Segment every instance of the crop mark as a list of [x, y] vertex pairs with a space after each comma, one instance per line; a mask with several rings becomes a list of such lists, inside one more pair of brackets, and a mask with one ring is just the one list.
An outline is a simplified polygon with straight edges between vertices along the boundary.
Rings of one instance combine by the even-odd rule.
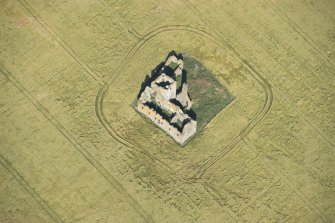
[[215, 201], [215, 202], [221, 206], [226, 213], [228, 213], [235, 222], [239, 222], [239, 218], [234, 212], [224, 205], [224, 204], [221, 200], [221, 198], [218, 191], [217, 191], [206, 182], [202, 182], [201, 184], [203, 187], [207, 192]]
[[[292, 185], [287, 181], [285, 177], [281, 176], [281, 177], [284, 181], [297, 195], [307, 206], [319, 216], [321, 220], [325, 221], [322, 217], [322, 216], [317, 209], [309, 200], [299, 193], [299, 191]], [[203, 19], [202, 13], [193, 5], [188, 1], [190, 0], [184, 0], [185, 4], [197, 11], [202, 21], [206, 24], [216, 33], [217, 33], [215, 28], [213, 29], [211, 25], [207, 21]], [[258, 122], [258, 119], [253, 127], [260, 122], [263, 117], [267, 114], [270, 108], [272, 103], [272, 99], [269, 101], [271, 101], [270, 105], [266, 105], [269, 103], [265, 103], [263, 106], [268, 106], [268, 110], [263, 108], [262, 110], [266, 111]], [[263, 76], [263, 78], [261, 74], [259, 77], [263, 80], [265, 85], [272, 86], [268, 82], [269, 78], [262, 72]], [[242, 139], [247, 139], [243, 141], [249, 143], [249, 146], [252, 146], [251, 141], [246, 137], [249, 132], [252, 131], [245, 130]], [[231, 49], [243, 62], [251, 61], [246, 57], [247, 60], [242, 59], [242, 58], [238, 52], [229, 44], [229, 45]], [[317, 131], [324, 139], [332, 145], [332, 144], [321, 132]], [[307, 122], [310, 126], [316, 130], [318, 130], [311, 123], [307, 121]], [[249, 64], [250, 68], [255, 70], [257, 68], [252, 66], [251, 65], [251, 64]], [[223, 40], [223, 36], [218, 33], [217, 35]], [[272, 93], [271, 88], [267, 89], [270, 90], [271, 94], [271, 98], [273, 97]], [[231, 146], [230, 150], [234, 147], [237, 143]], [[266, 76], [267, 80], [264, 78]], [[302, 119], [306, 120], [304, 117]], [[259, 72], [261, 72], [258, 68]], [[278, 89], [275, 91], [279, 91]], [[267, 98], [269, 99], [268, 95]]]
[[[274, 83], [273, 79], [271, 78], [267, 75], [262, 72], [263, 77], [267, 79], [266, 80], [279, 95], [279, 96], [291, 106], [311, 128], [312, 128], [327, 142], [332, 146], [334, 146], [334, 143], [330, 140], [328, 138], [315, 124], [307, 119], [294, 104], [294, 103], [288, 101], [287, 98], [291, 98], [289, 96], [285, 95], [284, 97], [280, 90]], [[185, 3], [187, 5], [194, 10], [197, 11], [200, 16], [200, 18], [219, 38], [223, 40], [224, 37], [222, 33], [218, 31], [217, 30], [212, 24], [204, 19], [200, 10], [195, 7], [189, 0], [183, 0]], [[237, 51], [233, 46], [229, 44], [229, 49], [233, 51], [235, 54], [240, 55]], [[260, 46], [265, 52], [271, 56], [269, 52], [261, 45]], [[244, 57], [247, 58], [243, 61], [251, 61], [245, 54]], [[278, 64], [284, 68], [284, 70], [286, 70], [285, 67], [276, 60]], [[287, 72], [292, 76], [294, 76], [290, 71], [286, 71]], [[260, 73], [261, 71], [257, 66], [257, 71], [258, 69]], [[238, 57], [242, 58], [242, 55]], [[253, 69], [256, 69], [255, 65]], [[235, 18], [236, 22], [238, 21]], [[230, 14], [230, 16], [234, 16], [232, 15]]]
[[266, 193], [269, 191], [277, 184], [282, 180], [280, 179], [276, 179], [271, 183], [256, 196], [248, 203], [242, 207], [240, 212], [242, 213], [245, 210], [252, 205], [258, 200]]
[[0, 154], [0, 162], [1, 164], [15, 179], [30, 195], [38, 204], [41, 208], [43, 208], [52, 219], [56, 222], [64, 222], [61, 218], [49, 205], [35, 190], [23, 177], [10, 163], [7, 159]]
[[154, 222], [150, 215], [147, 214], [137, 202], [125, 189], [97, 160], [84, 148], [76, 140], [49, 112], [30, 94], [12, 74], [7, 70], [6, 70], [4, 66], [0, 64], [0, 70], [7, 79], [31, 102], [40, 113], [42, 113], [45, 118], [67, 139], [85, 158], [113, 187], [128, 201], [131, 206], [133, 206], [136, 211], [148, 222]]
[[[105, 84], [101, 78], [95, 76], [93, 71], [84, 63], [80, 60], [77, 56], [66, 44], [62, 42], [55, 33], [53, 33], [51, 29], [46, 28], [43, 24], [47, 24], [40, 17], [38, 20], [37, 14], [33, 14], [35, 19], [47, 30], [57, 41], [84, 69], [87, 72], [99, 82], [102, 86], [103, 91], [100, 90], [101, 94], [97, 95], [96, 106], [96, 112], [98, 113], [102, 113], [100, 117], [104, 117], [103, 112], [98, 110], [101, 110], [102, 106], [98, 106], [97, 104], [103, 105], [102, 104], [103, 100], [102, 99], [108, 88]], [[263, 116], [264, 117], [266, 113], [263, 115], [262, 112], [267, 110], [263, 108], [256, 116], [257, 117], [251, 121], [254, 123], [249, 123], [248, 127], [243, 130], [240, 134], [240, 137], [244, 138], [252, 129], [255, 126], [261, 121], [262, 117]], [[133, 146], [127, 142], [128, 141], [122, 139], [112, 128], [109, 124], [110, 123], [106, 122], [107, 125], [103, 125], [112, 136], [112, 137], [116, 139], [123, 144], [128, 147], [129, 147]], [[23, 0], [18, 0], [28, 11], [32, 11], [28, 8], [32, 9], [29, 5], [28, 3]], [[140, 41], [145, 40], [141, 46], [146, 42], [145, 37], [140, 37], [139, 35]], [[232, 144], [230, 150], [237, 144], [240, 140], [237, 142]], [[224, 155], [221, 155], [217, 160], [221, 158]], [[245, 63], [247, 61], [241, 60]], [[103, 122], [104, 120], [101, 121], [99, 117], [100, 122]], [[129, 54], [124, 58], [126, 59]], [[27, 7], [25, 7], [25, 4], [27, 4]], [[62, 46], [61, 42], [64, 44]], [[230, 46], [228, 48], [231, 50]], [[122, 61], [120, 65], [124, 62]], [[130, 59], [133, 57], [132, 55]], [[266, 106], [266, 102], [264, 106]], [[232, 51], [235, 53], [237, 52]], [[272, 90], [271, 93], [272, 95]]]
[[[287, 100], [290, 99], [291, 101], [291, 97], [283, 92], [283, 90], [278, 87], [274, 84], [273, 83], [274, 88], [273, 86], [274, 89], [283, 100], [291, 106], [308, 125], [312, 128], [328, 143], [332, 146], [334, 146], [334, 143], [330, 140], [328, 138], [316, 125], [305, 117], [296, 106], [293, 102], [292, 104], [290, 101]], [[284, 68], [285, 71], [293, 77], [294, 76], [296, 76], [289, 70], [285, 69], [285, 66], [277, 61], [276, 59], [276, 61], [280, 66]], [[266, 77], [269, 82], [274, 83], [275, 81], [271, 78], [265, 74], [264, 73], [264, 77]], [[261, 45], [259, 46], [270, 56], [271, 56], [270, 51], [265, 48]], [[315, 74], [314, 71], [310, 71], [316, 76], [318, 76], [318, 74]], [[236, 19], [235, 19], [239, 26], [240, 25], [242, 24], [238, 23]], [[330, 135], [329, 137], [332, 139], [333, 139]], [[232, 15], [230, 14], [230, 16], [234, 16]]]
[[102, 116], [103, 117], [104, 116], [102, 108], [104, 96], [108, 92], [108, 88], [103, 88], [105, 87], [101, 88], [100, 87], [99, 93], [101, 93], [96, 96], [95, 108], [95, 112], [101, 114], [101, 116], [97, 116], [100, 122], [110, 135], [117, 141], [126, 147], [131, 148], [134, 146], [129, 142], [123, 139], [117, 132], [113, 130], [111, 126], [108, 122], [104, 122], [100, 120]]
[[334, 62], [319, 49], [319, 48], [313, 39], [301, 28], [287, 15], [280, 9], [278, 8], [277, 10], [274, 6], [274, 3], [270, 0], [260, 0], [267, 6], [285, 22], [305, 41], [306, 42], [317, 52], [332, 66], [335, 67], [335, 66]]
[[264, 153], [258, 151], [261, 151], [261, 149], [258, 149], [257, 151], [256, 147], [251, 141], [248, 137], [245, 137], [243, 141], [251, 150], [253, 152], [259, 157], [261, 157], [261, 161], [262, 161], [268, 166], [271, 171], [277, 175], [280, 179], [284, 181], [287, 186], [302, 200], [304, 204], [318, 216], [323, 222], [327, 222], [324, 218], [325, 215], [320, 214], [320, 212], [317, 207], [310, 202], [304, 195], [299, 192], [299, 190], [294, 187], [289, 180], [287, 180], [284, 174], [279, 170], [276, 169], [278, 169], [275, 165], [268, 161], [267, 160]]
[[249, 69], [250, 73], [253, 77], [262, 87], [264, 91], [265, 97], [265, 101], [260, 111], [256, 115], [248, 124], [247, 126], [243, 128], [239, 135], [238, 135], [225, 147], [221, 148], [213, 158], [207, 160], [207, 162], [202, 165], [197, 171], [197, 178], [201, 178], [204, 174], [208, 168], [209, 168], [213, 165], [220, 159], [232, 151], [234, 147], [246, 137], [257, 124], [261, 122], [261, 121], [266, 115], [269, 111], [272, 105], [273, 99], [273, 93], [271, 87], [258, 71], [247, 61], [241, 58], [240, 58], [245, 64], [247, 69]]
[[38, 14], [30, 5], [29, 3], [24, 0], [17, 0], [29, 14], [31, 14], [38, 23], [48, 32], [50, 36], [52, 36], [57, 42], [74, 60], [90, 75], [101, 85], [105, 84], [104, 80], [89, 67], [85, 62], [81, 60], [75, 52], [62, 40]]
[[138, 32], [134, 27], [131, 27], [131, 30], [128, 31], [133, 34], [136, 38], [140, 40], [142, 37], [143, 39], [143, 35]]

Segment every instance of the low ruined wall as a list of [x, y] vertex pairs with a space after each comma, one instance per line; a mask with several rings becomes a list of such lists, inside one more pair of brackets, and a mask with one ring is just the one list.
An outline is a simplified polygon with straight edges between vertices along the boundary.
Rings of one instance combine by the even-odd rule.
[[152, 109], [147, 106], [140, 103], [138, 103], [137, 108], [137, 110], [143, 114], [165, 131], [179, 143], [182, 144], [191, 136], [196, 132], [196, 121], [193, 120], [189, 123], [184, 126], [184, 131], [181, 133], [174, 127], [170, 125], [170, 124], [167, 120], [163, 119], [161, 115], [157, 113], [154, 109]]
[[183, 133], [183, 141], [185, 141], [190, 137], [196, 133], [197, 122], [193, 120], [192, 120], [184, 126]]

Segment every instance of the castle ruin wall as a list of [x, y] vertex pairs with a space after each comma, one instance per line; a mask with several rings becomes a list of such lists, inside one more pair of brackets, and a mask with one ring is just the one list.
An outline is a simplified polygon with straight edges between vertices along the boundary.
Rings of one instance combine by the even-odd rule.
[[153, 109], [143, 104], [139, 103], [138, 104], [136, 109], [147, 117], [153, 122], [157, 125], [159, 126], [171, 136], [179, 143], [182, 144], [190, 137], [196, 132], [196, 121], [192, 120], [184, 126], [183, 131], [179, 133], [178, 129], [173, 126], [158, 113]]

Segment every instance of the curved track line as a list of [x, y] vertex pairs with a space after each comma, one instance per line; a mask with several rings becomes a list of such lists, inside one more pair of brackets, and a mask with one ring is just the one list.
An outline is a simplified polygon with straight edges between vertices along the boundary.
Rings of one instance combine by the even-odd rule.
[[[219, 46], [224, 46], [228, 48], [226, 42], [205, 31], [190, 26], [182, 25], [167, 25], [154, 29], [142, 37], [131, 49], [114, 73], [108, 80], [106, 84], [100, 90], [96, 98], [96, 114], [99, 120], [113, 138], [114, 136], [117, 141], [124, 141], [133, 146], [130, 142], [119, 136], [109, 123], [103, 112], [103, 98], [108, 88], [119, 76], [124, 67], [129, 63], [140, 48], [142, 48], [145, 43], [154, 37], [161, 33], [169, 31], [189, 31], [200, 35], [211, 40]], [[228, 152], [246, 136], [263, 118], [269, 110], [272, 104], [273, 96], [271, 88], [269, 84], [265, 80], [260, 73], [255, 70], [248, 62], [232, 51], [235, 56], [242, 62], [252, 76], [261, 86], [264, 90], [265, 94], [265, 102], [263, 107], [258, 113], [243, 130], [239, 135], [234, 138], [228, 146], [224, 147], [215, 155], [205, 162], [206, 163], [192, 173], [192, 176], [187, 179], [183, 176], [175, 175], [179, 179], [195, 181], [201, 178], [205, 171]], [[153, 158], [158, 161], [160, 160], [154, 157]], [[173, 168], [167, 167], [171, 170]], [[127, 146], [124, 142], [123, 145]]]
[[[286, 94], [287, 93], [281, 93], [284, 91], [279, 87], [275, 85], [274, 84], [274, 89], [284, 101], [290, 105], [300, 116], [304, 121], [322, 137], [329, 145], [334, 146], [334, 138], [331, 136], [327, 136], [322, 129], [315, 124], [311, 121], [306, 118], [304, 114], [299, 110], [295, 104], [289, 101], [289, 100], [293, 101], [292, 100], [291, 96]], [[285, 72], [291, 76], [295, 76], [291, 71], [286, 69], [284, 65], [276, 60], [277, 64], [281, 66], [285, 71]], [[261, 49], [271, 57], [272, 57], [271, 52], [267, 49], [260, 45]], [[305, 69], [310, 71], [314, 76], [318, 77], [318, 74], [313, 71], [308, 69], [306, 65], [302, 65]], [[274, 83], [275, 81], [270, 77], [264, 74], [264, 77], [266, 77], [268, 81]], [[241, 25], [241, 23], [237, 22], [239, 20], [235, 19], [234, 19], [238, 25]], [[229, 14], [232, 18], [235, 15]], [[312, 103], [314, 104], [313, 100]], [[297, 59], [296, 59], [296, 60], [300, 61]]]
[[229, 208], [222, 202], [220, 195], [218, 191], [210, 185], [209, 184], [209, 183], [204, 181], [200, 183], [201, 185], [204, 189], [215, 201], [229, 216], [233, 219], [236, 223], [241, 222], [238, 216]]
[[101, 114], [101, 116], [97, 116], [100, 122], [112, 137], [120, 143], [125, 146], [129, 148], [132, 148], [133, 146], [131, 143], [123, 139], [117, 132], [113, 130], [111, 126], [108, 122], [104, 122], [102, 119], [102, 117], [106, 117], [105, 116], [102, 109], [103, 101], [104, 98], [106, 93], [108, 92], [108, 88], [103, 87], [106, 85], [103, 85], [102, 89], [101, 87], [98, 94], [96, 97], [95, 108], [95, 112]]
[[38, 204], [41, 208], [43, 208], [52, 219], [56, 222], [64, 222], [61, 218], [48, 204], [35, 190], [22, 176], [19, 172], [15, 170], [8, 160], [6, 159], [0, 154], [0, 163], [15, 179], [30, 195]]
[[[297, 189], [292, 185], [288, 182], [284, 176], [280, 175], [281, 177], [287, 185], [293, 189], [294, 191], [310, 209], [318, 215], [322, 221], [326, 222], [325, 221], [322, 216], [319, 212], [317, 207], [306, 198], [305, 197], [305, 196], [300, 194], [298, 189]], [[332, 143], [321, 133], [308, 121], [305, 119], [303, 115], [299, 113], [304, 120], [313, 128], [328, 142], [332, 145]], [[243, 141], [249, 145], [249, 148], [255, 148], [252, 144], [252, 143], [248, 137], [248, 136], [249, 135], [244, 135]], [[201, 15], [201, 12], [193, 5], [188, 1], [190, 0], [184, 0], [187, 6], [188, 5], [189, 5]], [[206, 20], [202, 18], [202, 16], [200, 17], [203, 22], [209, 26], [211, 26]], [[231, 46], [230, 46], [235, 53], [242, 59], [239, 55], [239, 53]], [[267, 80], [272, 81], [272, 79], [271, 79], [264, 74], [262, 75], [267, 78]], [[221, 37], [220, 32], [216, 32], [215, 28], [214, 31], [219, 37], [220, 35]], [[281, 92], [278, 89], [274, 88], [277, 92]], [[265, 82], [266, 84], [267, 82], [265, 78], [262, 77]], [[247, 134], [251, 131], [245, 131], [246, 134]], [[257, 69], [252, 66], [251, 67], [253, 69]], [[264, 156], [263, 152], [261, 156]], [[283, 97], [285, 101], [286, 101], [284, 97]], [[273, 168], [274, 170], [277, 168]], [[247, 58], [246, 58], [246, 59], [250, 60]]]
[[131, 61], [134, 56], [143, 45], [148, 41], [160, 33], [168, 31], [185, 30], [199, 34], [204, 33], [209, 34], [201, 31], [192, 27], [184, 25], [173, 25], [169, 26], [164, 26], [156, 29], [150, 32], [144, 36], [134, 45], [121, 62], [112, 76], [107, 80], [106, 84], [102, 86], [98, 93], [96, 97], [96, 101], [95, 105], [96, 115], [99, 120], [112, 137], [125, 146], [130, 148], [134, 146], [131, 142], [127, 141], [118, 134], [109, 123], [106, 117], [103, 112], [103, 99], [109, 87], [119, 76], [127, 64]]
[[197, 170], [197, 174], [194, 176], [197, 178], [202, 178], [202, 177], [205, 173], [207, 169], [214, 165], [219, 159], [231, 152], [233, 148], [247, 136], [257, 124], [261, 122], [261, 121], [266, 115], [269, 111], [272, 105], [273, 99], [273, 93], [271, 87], [261, 75], [246, 61], [244, 61], [247, 67], [245, 67], [249, 69], [253, 72], [249, 72], [259, 84], [260, 84], [264, 91], [265, 95], [265, 101], [262, 108], [256, 115], [249, 123], [245, 128], [243, 128], [239, 135], [238, 135], [226, 146], [220, 149], [213, 158], [212, 158], [206, 162]]
[[47, 120], [70, 142], [99, 173], [116, 189], [141, 216], [148, 222], [154, 222], [150, 215], [148, 215], [135, 199], [129, 194], [126, 190], [103, 166], [84, 148], [81, 145], [61, 124], [60, 122], [55, 119], [55, 117], [50, 114], [47, 109], [42, 106], [31, 94], [28, 90], [25, 89], [22, 85], [10, 72], [5, 69], [5, 67], [0, 64], [0, 71], [35, 107], [38, 111], [42, 113]]
[[[119, 75], [112, 75], [116, 77], [112, 81], [108, 80], [107, 84], [95, 73], [73, 52], [71, 48], [66, 45], [48, 26], [44, 20], [40, 18], [30, 5], [24, 0], [18, 0], [25, 9], [32, 14], [35, 19], [48, 31], [51, 36], [55, 38], [58, 43], [79, 63], [83, 69], [102, 85], [102, 88], [100, 89], [96, 99], [95, 107], [97, 116], [99, 120], [112, 137], [125, 146], [130, 148], [134, 146], [129, 142], [125, 140], [120, 136], [114, 130], [108, 122], [102, 111], [103, 99], [105, 95], [108, 90], [108, 86], [114, 82]], [[209, 34], [204, 31], [187, 26], [166, 26], [164, 30], [154, 30], [143, 37], [135, 33], [137, 38], [139, 39], [139, 46], [137, 43], [124, 59], [115, 73], [116, 74], [118, 73], [120, 68], [124, 68], [125, 65], [130, 62], [130, 61], [135, 54], [148, 40], [152, 38], [156, 35], [164, 31], [184, 30], [196, 33], [205, 36], [210, 39], [216, 43], [222, 41]], [[258, 118], [264, 109], [262, 110], [250, 124], [244, 129], [244, 134], [243, 132], [239, 133], [244, 136], [251, 131], [251, 130], [256, 124], [260, 122], [261, 118]], [[206, 170], [220, 158], [226, 154], [221, 153], [220, 152], [217, 157], [212, 158], [211, 165], [203, 166], [202, 169]], [[239, 140], [231, 146], [230, 150], [241, 140]], [[227, 43], [223, 43], [224, 44], [227, 48]], [[153, 158], [152, 156], [149, 157]], [[153, 159], [157, 160], [156, 158]]]
[[[319, 129], [319, 127], [309, 120], [301, 113], [299, 109], [296, 108], [295, 104], [287, 100], [286, 98], [290, 98], [289, 96], [284, 98], [283, 94], [279, 88], [275, 86], [273, 79], [263, 73], [263, 75], [273, 87], [274, 90], [279, 93], [279, 96], [285, 101], [290, 104], [306, 123], [312, 128], [327, 142], [332, 146], [334, 146], [333, 137], [329, 136], [326, 136], [323, 131]], [[217, 36], [223, 38], [222, 32], [218, 31], [217, 31], [216, 27], [212, 25], [207, 21], [201, 17], [200, 18], [204, 23], [210, 27]], [[188, 7], [192, 8], [196, 11], [201, 15], [201, 14], [200, 10], [195, 7], [191, 2], [190, 4], [190, 0], [183, 0]], [[239, 52], [237, 52], [233, 46], [228, 43], [227, 42], [227, 47], [232, 51], [240, 58], [242, 59], [242, 57]], [[277, 62], [281, 67], [283, 67], [286, 72], [292, 76], [295, 76], [281, 64]], [[271, 56], [270, 52], [260, 45], [261, 48], [270, 56]], [[246, 61], [252, 61], [247, 57], [245, 55]], [[234, 15], [228, 14], [232, 17]], [[327, 138], [330, 137], [330, 139]]]

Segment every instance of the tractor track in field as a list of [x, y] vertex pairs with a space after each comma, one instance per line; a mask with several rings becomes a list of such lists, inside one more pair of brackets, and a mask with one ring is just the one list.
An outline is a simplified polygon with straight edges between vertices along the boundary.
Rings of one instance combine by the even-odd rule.
[[280, 171], [276, 165], [270, 162], [264, 153], [260, 152], [260, 151], [248, 137], [244, 137], [243, 141], [249, 149], [259, 156], [262, 162], [267, 166], [269, 170], [274, 173], [296, 194], [305, 205], [319, 217], [322, 221], [323, 222], [328, 222], [325, 218], [324, 216], [326, 216], [323, 212], [310, 201], [309, 200], [304, 194], [300, 192], [298, 188], [297, 188], [286, 178], [285, 174]]
[[0, 163], [14, 178], [27, 192], [37, 203], [41, 208], [45, 210], [48, 215], [56, 222], [59, 223], [64, 222], [62, 219], [52, 208], [36, 191], [24, 178], [11, 164], [5, 157], [0, 154]]
[[282, 20], [292, 28], [303, 40], [307, 43], [325, 60], [334, 68], [335, 68], [335, 63], [325, 54], [323, 52], [317, 45], [317, 44], [314, 39], [310, 37], [307, 32], [306, 32], [299, 26], [286, 14], [279, 8], [277, 7], [276, 9], [274, 2], [271, 0], [261, 0], [261, 2], [268, 7], [276, 14], [279, 16], [281, 20]]
[[[41, 114], [62, 134], [74, 147], [101, 175], [103, 177], [120, 193], [135, 210], [139, 215], [141, 215], [146, 222], [154, 222], [150, 215], [148, 215], [145, 211], [140, 205], [127, 191], [120, 182], [118, 182], [112, 174], [108, 171], [107, 171], [105, 167], [101, 165], [99, 161], [75, 139], [68, 130], [66, 130], [62, 124], [38, 101], [31, 94], [1, 63], [0, 65], [0, 71], [8, 80], [10, 82], [22, 93]], [[33, 199], [38, 199], [38, 197], [36, 198]]]
[[[135, 30], [130, 30], [138, 40], [137, 44], [135, 44], [121, 62], [114, 74], [106, 82], [87, 66], [67, 44], [62, 41], [52, 30], [43, 19], [39, 17], [32, 7], [24, 0], [18, 0], [21, 4], [38, 22], [41, 26], [45, 28], [52, 37], [70, 54], [73, 59], [79, 63], [81, 67], [97, 81], [100, 85], [100, 89], [96, 97], [95, 110], [98, 118], [100, 122], [110, 135], [117, 141], [126, 147], [131, 148], [135, 147], [132, 143], [122, 138], [112, 127], [107, 120], [103, 112], [103, 100], [106, 94], [110, 85], [116, 80], [125, 66], [129, 64], [136, 52], [148, 41], [160, 33], [168, 31], [189, 31], [205, 37], [211, 40], [220, 46], [222, 44], [230, 50], [231, 50], [231, 46], [219, 38], [218, 38], [203, 30], [197, 29], [193, 27], [185, 25], [168, 25], [154, 29], [145, 35], [141, 35]], [[254, 118], [234, 140], [227, 146], [223, 148], [213, 157], [208, 160], [205, 165], [202, 165], [191, 177], [187, 176], [181, 176], [169, 166], [147, 152], [142, 147], [141, 152], [148, 156], [152, 160], [157, 161], [163, 165], [159, 167], [173, 173], [173, 174], [177, 179], [187, 183], [193, 183], [201, 180], [201, 176], [205, 173], [208, 168], [234, 148], [243, 138], [247, 134], [251, 131], [253, 127], [259, 123], [266, 113], [262, 116], [265, 110], [265, 105], [262, 109]], [[265, 84], [258, 80], [265, 80], [260, 76], [261, 79], [256, 79], [264, 89], [267, 89]], [[238, 58], [248, 67], [250, 65], [237, 54]], [[146, 220], [151, 221], [152, 219], [144, 214]], [[141, 209], [135, 204], [136, 209]], [[268, 93], [266, 93], [266, 99], [268, 99]], [[266, 102], [265, 104], [270, 104]]]
[[[305, 204], [308, 208], [314, 212], [323, 222], [326, 222], [321, 211], [300, 192], [292, 183], [288, 181], [283, 173], [281, 173], [275, 165], [268, 162], [263, 158], [263, 160], [270, 170], [278, 175], [294, 192]], [[263, 157], [266, 155], [259, 150], [258, 151], [253, 143], [249, 138], [248, 135], [253, 128], [260, 122], [262, 118], [250, 128], [245, 128], [245, 130], [241, 132], [243, 137], [242, 136], [242, 141], [254, 152], [261, 155]], [[264, 83], [270, 87], [271, 92], [268, 93], [267, 100], [269, 100], [269, 95], [271, 98], [271, 105], [267, 105], [267, 103], [265, 103], [262, 110], [264, 110], [266, 114], [261, 114], [262, 112], [261, 110], [258, 114], [264, 117], [269, 111], [272, 104], [273, 97], [273, 93], [271, 89], [273, 80], [265, 74], [258, 76], [263, 79], [263, 83]], [[331, 145], [334, 145], [323, 132], [312, 123], [304, 117], [304, 116], [293, 104], [292, 106], [304, 121], [312, 128], [327, 142]], [[189, 0], [183, 0], [186, 5], [192, 10], [197, 11], [201, 19], [204, 23], [210, 27], [214, 27], [207, 21], [203, 18], [202, 14], [197, 7], [192, 4]], [[275, 86], [273, 88], [283, 100], [290, 104], [284, 96], [286, 95], [280, 92], [282, 91]], [[249, 64], [250, 69], [255, 69], [256, 73], [263, 72], [256, 67], [254, 67]], [[237, 54], [240, 59], [242, 59], [238, 52], [231, 46], [229, 46], [231, 50]], [[214, 30], [217, 36], [221, 36], [219, 31], [217, 33], [215, 28]], [[249, 58], [245, 58], [248, 59], [243, 61], [248, 64]], [[232, 145], [231, 149], [238, 143]], [[264, 109], [264, 107], [268, 107], [268, 109]], [[265, 85], [262, 86], [265, 87]]]
[[273, 93], [271, 87], [258, 71], [246, 61], [243, 62], [246, 64], [248, 69], [251, 69], [250, 73], [256, 81], [260, 84], [264, 91], [265, 97], [265, 101], [261, 109], [251, 120], [247, 126], [243, 128], [237, 136], [226, 146], [220, 149], [212, 158], [208, 160], [202, 165], [198, 169], [196, 174], [196, 178], [202, 178], [206, 171], [212, 166], [220, 159], [225, 156], [232, 151], [235, 146], [239, 143], [251, 132], [253, 128], [257, 126], [258, 122], [259, 124], [269, 111], [272, 105], [273, 101]]
[[36, 20], [39, 25], [43, 27], [50, 36], [55, 39], [58, 44], [77, 62], [82, 69], [83, 69], [91, 76], [101, 85], [105, 84], [104, 80], [95, 72], [81, 59], [79, 57], [71, 47], [60, 38], [51, 28], [44, 19], [40, 16], [38, 14], [30, 4], [25, 0], [17, 0], [26, 11]]
[[[334, 146], [334, 142], [333, 137], [325, 135], [324, 133], [318, 126], [308, 119], [305, 116], [296, 106], [292, 101], [291, 97], [284, 93], [282, 93], [283, 90], [278, 87], [275, 83], [273, 79], [266, 74], [262, 73], [263, 76], [267, 81], [279, 95], [282, 99], [292, 106], [302, 119], [322, 137], [326, 142], [332, 146]], [[183, 0], [184, 4], [191, 10], [197, 11], [200, 16], [200, 18], [219, 38], [223, 39], [223, 34], [214, 27], [209, 21], [205, 19], [200, 10], [189, 0]], [[231, 44], [227, 43], [227, 47], [242, 59], [241, 55]], [[289, 70], [285, 68], [285, 66], [277, 61], [278, 65], [280, 65], [291, 77], [295, 75]], [[241, 23], [238, 22], [238, 19], [235, 18], [233, 14], [226, 12], [229, 16], [233, 18], [237, 25], [243, 27]], [[318, 49], [315, 49], [316, 47], [304, 38], [302, 37], [312, 48], [318, 52], [322, 52]], [[259, 46], [271, 57], [272, 57], [271, 53], [261, 45]], [[318, 74], [313, 71], [311, 71], [317, 78]], [[247, 57], [245, 55], [246, 61], [252, 61]], [[334, 65], [330, 62], [325, 58], [329, 65]], [[262, 0], [266, 6], [272, 8], [267, 4]], [[304, 35], [298, 32], [299, 36], [304, 36]], [[302, 66], [308, 70], [305, 65]], [[297, 32], [292, 26], [290, 27]], [[306, 37], [308, 39], [312, 39], [307, 37]], [[259, 70], [261, 69], [256, 68]]]
[[[227, 146], [222, 148], [215, 156], [207, 160], [200, 168], [196, 170], [192, 177], [177, 176], [177, 173], [165, 164], [167, 169], [171, 172], [172, 170], [179, 180], [180, 179], [189, 183], [198, 182], [202, 182], [201, 178], [208, 168], [209, 168], [218, 160], [227, 154], [241, 141], [250, 142], [247, 136], [257, 124], [259, 124], [266, 115], [270, 109], [272, 104], [273, 96], [271, 85], [265, 79], [266, 76], [258, 71], [237, 53], [231, 49], [231, 45], [224, 41], [223, 38], [216, 37], [202, 30], [194, 28], [190, 26], [183, 25], [167, 26], [157, 28], [145, 35], [139, 35], [135, 29], [135, 36], [139, 41], [133, 47], [122, 61], [114, 74], [106, 82], [98, 76], [82, 61], [78, 60], [78, 56], [74, 54], [70, 47], [60, 40], [55, 33], [51, 32], [47, 29], [50, 35], [54, 37], [57, 41], [81, 66], [89, 74], [98, 82], [99, 82], [101, 87], [96, 97], [95, 110], [98, 118], [100, 122], [111, 136], [121, 144], [129, 148], [134, 148], [135, 146], [130, 142], [122, 138], [112, 127], [108, 122], [103, 112], [103, 100], [107, 93], [109, 87], [118, 77], [121, 73], [124, 67], [129, 64], [136, 53], [145, 43], [160, 33], [168, 31], [190, 31], [210, 39], [219, 45], [223, 45], [233, 52], [251, 72], [250, 73], [261, 86], [264, 90], [266, 99], [262, 108], [243, 130]], [[35, 15], [29, 10], [28, 10], [41, 25], [45, 28], [45, 22]], [[28, 3], [24, 0], [18, 0], [26, 9], [27, 3], [30, 8]], [[147, 152], [143, 152], [151, 158], [161, 163], [163, 163], [156, 158], [152, 156]]]

